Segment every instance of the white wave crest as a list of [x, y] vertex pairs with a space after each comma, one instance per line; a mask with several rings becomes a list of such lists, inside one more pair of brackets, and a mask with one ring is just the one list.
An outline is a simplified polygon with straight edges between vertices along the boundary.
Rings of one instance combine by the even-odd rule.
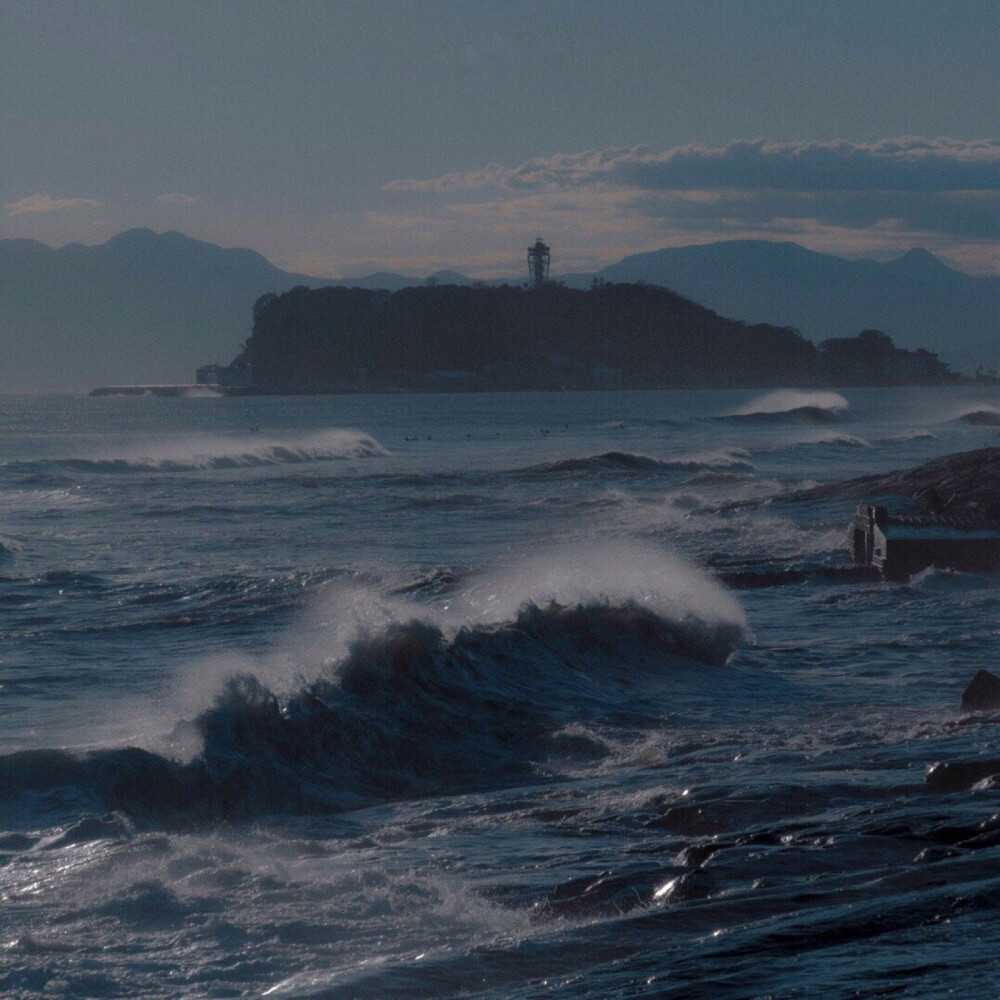
[[554, 547], [483, 576], [446, 605], [444, 618], [453, 629], [470, 623], [487, 624], [511, 621], [526, 603], [541, 607], [553, 602], [568, 606], [606, 603], [616, 607], [631, 604], [645, 608], [667, 621], [704, 630], [706, 636], [732, 647], [748, 628], [745, 614], [734, 598], [707, 574], [671, 553], [619, 541]]
[[809, 446], [826, 446], [860, 448], [872, 448], [871, 443], [863, 438], [853, 435], [835, 432], [821, 432], [800, 437], [788, 443], [790, 447]]
[[699, 468], [716, 471], [724, 470], [750, 472], [754, 471], [755, 467], [751, 461], [751, 453], [747, 449], [738, 447], [727, 447], [714, 450], [679, 455], [672, 458], [664, 460], [665, 464], [671, 464], [681, 469], [690, 469]]
[[783, 389], [770, 392], [755, 398], [728, 414], [732, 416], [744, 416], [789, 413], [794, 411], [811, 409], [834, 412], [846, 411], [849, 407], [848, 401], [841, 395], [835, 392], [791, 389]]
[[991, 427], [1000, 426], [1000, 408], [991, 403], [984, 403], [977, 405], [968, 405], [957, 410], [949, 417], [947, 422], [960, 422], [974, 426], [987, 426]]
[[936, 435], [931, 431], [924, 429], [912, 429], [912, 430], [876, 439], [878, 443], [899, 443], [911, 441], [928, 440], [936, 439]]
[[349, 429], [328, 429], [309, 433], [275, 435], [265, 434], [193, 437], [140, 447], [116, 457], [95, 458], [88, 461], [97, 469], [114, 467], [142, 471], [178, 471], [208, 469], [239, 468], [382, 456], [389, 453], [378, 441], [363, 432]]

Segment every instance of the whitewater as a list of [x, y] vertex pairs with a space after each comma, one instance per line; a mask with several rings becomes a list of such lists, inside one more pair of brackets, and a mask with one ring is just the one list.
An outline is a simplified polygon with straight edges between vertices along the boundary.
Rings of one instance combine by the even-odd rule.
[[886, 583], [850, 566], [845, 536], [855, 502], [810, 488], [998, 443], [1000, 391], [980, 388], [785, 390], [337, 396], [280, 398], [0, 396], [0, 993], [13, 998], [88, 997], [530, 998], [547, 997], [800, 998], [994, 996], [1000, 965], [1000, 790], [989, 782], [942, 794], [924, 781], [934, 763], [1000, 756], [1000, 716], [960, 712], [960, 693], [979, 668], [998, 670], [1000, 598], [992, 578], [932, 569], [905, 583]]

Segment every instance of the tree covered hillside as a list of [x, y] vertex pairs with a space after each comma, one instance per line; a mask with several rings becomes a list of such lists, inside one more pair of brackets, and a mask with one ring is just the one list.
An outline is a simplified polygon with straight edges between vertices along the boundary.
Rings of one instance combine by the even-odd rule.
[[880, 351], [871, 352], [871, 334], [859, 339], [857, 372], [849, 364], [852, 341], [836, 343], [833, 354], [812, 344], [793, 329], [729, 320], [661, 287], [636, 284], [604, 284], [583, 292], [550, 284], [539, 289], [442, 286], [411, 287], [394, 292], [338, 287], [314, 289], [299, 287], [282, 295], [264, 295], [255, 304], [253, 331], [237, 364], [251, 366], [255, 388], [264, 392], [313, 392], [376, 389], [487, 389], [655, 387], [660, 386], [760, 386], [827, 382], [850, 371], [855, 382], [947, 381], [949, 370], [930, 353], [901, 351], [879, 339]]

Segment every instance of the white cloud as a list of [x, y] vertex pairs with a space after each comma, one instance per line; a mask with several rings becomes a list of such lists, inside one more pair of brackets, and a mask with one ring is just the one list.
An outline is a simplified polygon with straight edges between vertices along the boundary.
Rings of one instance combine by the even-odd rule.
[[444, 224], [454, 232], [453, 244], [474, 245], [479, 232], [516, 239], [537, 230], [565, 253], [611, 259], [614, 253], [727, 239], [791, 239], [817, 250], [904, 248], [918, 245], [963, 259], [966, 266], [984, 272], [996, 271], [996, 220], [1000, 215], [1000, 141], [902, 137], [869, 143], [739, 140], [716, 146], [691, 144], [658, 151], [644, 146], [565, 153], [531, 159], [511, 168], [493, 163], [476, 170], [421, 180], [399, 180], [385, 186], [400, 231], [409, 217], [414, 232]]
[[5, 208], [9, 217], [14, 217], [22, 215], [44, 213], [68, 209], [88, 207], [101, 207], [103, 203], [96, 200], [85, 198], [70, 198], [58, 199], [38, 192], [14, 202], [5, 203]]
[[844, 141], [775, 143], [764, 139], [736, 140], [719, 147], [691, 144], [658, 151], [642, 146], [558, 154], [532, 159], [510, 169], [494, 163], [470, 172], [445, 174], [429, 180], [398, 180], [386, 185], [387, 192], [448, 194], [494, 190], [503, 192], [595, 186], [647, 190], [700, 190], [723, 189], [801, 191], [917, 191], [1000, 190], [1000, 141], [904, 137], [864, 144]]

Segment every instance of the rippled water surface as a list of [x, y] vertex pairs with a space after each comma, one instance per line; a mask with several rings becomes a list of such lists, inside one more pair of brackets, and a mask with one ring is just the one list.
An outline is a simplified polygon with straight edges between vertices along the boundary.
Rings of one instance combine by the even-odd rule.
[[1000, 793], [991, 781], [942, 793], [924, 783], [934, 762], [1000, 757], [1000, 715], [959, 713], [960, 694], [978, 668], [997, 669], [1000, 606], [995, 579], [937, 569], [892, 585], [851, 570], [844, 541], [855, 500], [803, 496], [809, 487], [998, 443], [1000, 397], [995, 390], [845, 390], [841, 392], [657, 392], [229, 399], [0, 397], [0, 992], [13, 997], [894, 997], [995, 996], [1000, 965]]

